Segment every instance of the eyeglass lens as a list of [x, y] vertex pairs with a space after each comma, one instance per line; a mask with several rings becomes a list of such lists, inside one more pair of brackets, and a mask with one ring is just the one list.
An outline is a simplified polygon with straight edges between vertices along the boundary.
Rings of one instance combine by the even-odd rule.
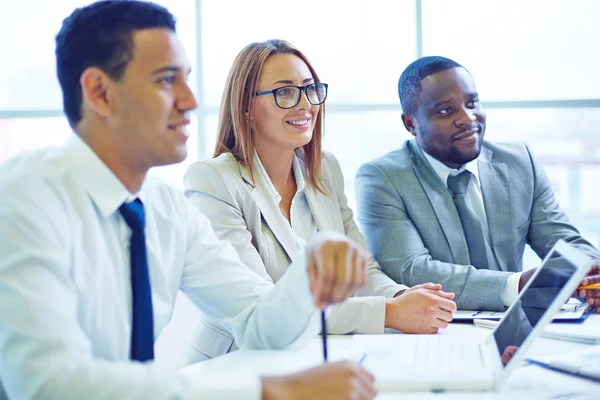
[[[283, 108], [291, 108], [297, 105], [299, 102], [301, 94], [301, 89], [293, 86], [280, 88], [276, 93], [276, 100], [279, 106]], [[311, 104], [316, 105], [323, 103], [326, 97], [326, 86], [320, 82], [306, 86], [305, 91], [308, 99]]]

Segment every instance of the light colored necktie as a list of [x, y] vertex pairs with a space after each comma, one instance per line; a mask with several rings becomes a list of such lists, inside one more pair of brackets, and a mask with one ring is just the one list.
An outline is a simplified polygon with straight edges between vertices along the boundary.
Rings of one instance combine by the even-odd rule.
[[489, 262], [487, 258], [487, 250], [482, 226], [476, 213], [467, 201], [466, 194], [472, 173], [466, 170], [458, 174], [448, 177], [447, 182], [449, 188], [453, 194], [453, 199], [459, 215], [467, 243], [470, 261], [472, 265], [479, 269], [489, 269]]

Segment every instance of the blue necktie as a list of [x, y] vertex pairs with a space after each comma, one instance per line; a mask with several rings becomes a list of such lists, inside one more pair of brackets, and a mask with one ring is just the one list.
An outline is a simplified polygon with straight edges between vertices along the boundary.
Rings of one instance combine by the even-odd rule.
[[131, 281], [132, 295], [132, 329], [130, 355], [130, 360], [145, 361], [154, 359], [153, 311], [152, 307], [151, 288], [148, 268], [144, 230], [145, 222], [144, 206], [140, 200], [136, 199], [135, 201], [121, 205], [119, 210], [132, 232], [130, 246]]
[[479, 269], [489, 269], [489, 264], [487, 254], [487, 250], [482, 226], [477, 215], [467, 201], [466, 194], [469, 182], [472, 176], [471, 172], [466, 170], [454, 176], [448, 176], [447, 183], [449, 188], [454, 195], [453, 199], [459, 215], [467, 243], [470, 261], [472, 265]]

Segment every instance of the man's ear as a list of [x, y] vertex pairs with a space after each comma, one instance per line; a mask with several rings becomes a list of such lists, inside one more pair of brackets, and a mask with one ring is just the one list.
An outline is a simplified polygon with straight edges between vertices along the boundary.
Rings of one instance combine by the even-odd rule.
[[111, 96], [111, 92], [114, 88], [113, 82], [107, 74], [99, 68], [95, 67], [88, 67], [82, 74], [80, 78], [80, 83], [82, 90], [82, 106], [90, 108], [102, 117], [106, 117], [112, 114], [115, 106], [114, 101], [114, 96]]
[[401, 117], [405, 128], [408, 131], [414, 136], [416, 136], [416, 127], [414, 119], [412, 116], [406, 113], [402, 113]]

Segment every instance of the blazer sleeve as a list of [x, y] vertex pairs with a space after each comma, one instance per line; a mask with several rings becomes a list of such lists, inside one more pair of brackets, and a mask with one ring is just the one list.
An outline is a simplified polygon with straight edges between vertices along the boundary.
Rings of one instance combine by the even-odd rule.
[[[244, 184], [232, 185], [230, 178], [226, 184], [221, 173], [215, 167], [203, 162], [194, 164], [185, 174], [185, 195], [199, 211], [209, 219], [212, 227], [218, 237], [231, 243], [239, 255], [242, 262], [255, 273], [272, 283], [272, 279], [268, 273], [258, 251], [252, 242], [252, 234], [248, 228], [242, 212], [241, 196], [235, 194], [238, 187]], [[223, 174], [229, 174], [229, 171], [224, 171]]]
[[418, 231], [412, 222], [403, 201], [396, 188], [384, 172], [376, 165], [368, 162], [359, 168], [356, 179], [356, 191], [359, 219], [370, 249], [385, 273], [397, 282], [405, 283], [410, 286], [427, 282], [440, 283], [445, 291], [454, 292], [458, 309], [473, 309], [504, 310], [501, 293], [511, 272], [479, 270], [472, 266], [454, 264], [433, 260]]
[[397, 283], [384, 273], [382, 272], [380, 267], [373, 257], [369, 249], [365, 239], [356, 224], [354, 220], [353, 212], [348, 205], [344, 190], [344, 178], [339, 164], [337, 160], [333, 155], [326, 153], [326, 158], [331, 174], [336, 196], [344, 226], [345, 234], [359, 244], [364, 250], [368, 256], [369, 260], [367, 268], [367, 281], [365, 287], [358, 292], [359, 296], [383, 296], [387, 298], [392, 298], [400, 291], [408, 288], [408, 286]]
[[532, 155], [527, 146], [525, 146], [530, 160], [533, 171], [534, 183], [534, 194], [533, 203], [531, 208], [530, 221], [527, 237], [527, 242], [542, 260], [558, 240], [562, 239], [577, 248], [591, 258], [596, 260], [600, 260], [600, 252], [589, 242], [581, 236], [579, 232], [571, 223], [559, 205], [556, 199], [549, 180], [543, 169]]

